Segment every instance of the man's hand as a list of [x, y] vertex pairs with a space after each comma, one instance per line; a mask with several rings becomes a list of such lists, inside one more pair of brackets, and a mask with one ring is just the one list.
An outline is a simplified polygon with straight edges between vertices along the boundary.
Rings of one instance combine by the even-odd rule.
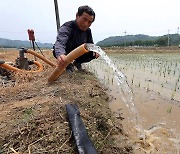
[[59, 57], [58, 55], [57, 62], [58, 65], [66, 66], [67, 65], [67, 61], [65, 60], [66, 56], [67, 55], [60, 55]]
[[93, 56], [97, 59], [100, 55], [96, 52], [93, 52]]

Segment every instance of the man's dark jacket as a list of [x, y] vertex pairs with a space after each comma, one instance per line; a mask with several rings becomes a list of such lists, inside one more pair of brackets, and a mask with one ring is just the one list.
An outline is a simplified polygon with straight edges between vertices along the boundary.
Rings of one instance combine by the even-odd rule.
[[[75, 20], [64, 23], [60, 28], [59, 31], [55, 44], [54, 48], [55, 50], [54, 55], [56, 58], [61, 55], [64, 54], [66, 55], [77, 47], [83, 44], [84, 43], [93, 43], [92, 35], [91, 30], [89, 27], [86, 31], [84, 31], [80, 30]], [[93, 52], [88, 52], [90, 53], [85, 54], [84, 58], [81, 60], [79, 61], [83, 62], [87, 62], [95, 58], [94, 56], [93, 58]]]

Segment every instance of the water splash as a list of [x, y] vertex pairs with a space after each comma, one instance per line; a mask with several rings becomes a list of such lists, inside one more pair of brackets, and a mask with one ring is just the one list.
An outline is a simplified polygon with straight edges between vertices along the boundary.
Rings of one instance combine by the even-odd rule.
[[93, 44], [87, 44], [87, 48], [89, 51], [93, 51], [98, 53], [99, 55], [100, 53], [101, 58], [105, 60], [105, 61], [114, 72], [115, 80], [116, 78], [117, 82], [120, 92], [122, 96], [122, 98], [129, 110], [132, 115], [133, 113], [133, 121], [136, 128], [141, 130], [142, 133], [144, 130], [142, 126], [142, 120], [141, 120], [138, 112], [136, 106], [135, 108], [134, 99], [133, 93], [129, 85], [128, 84], [127, 79], [123, 72], [120, 71], [107, 55], [100, 47]]
[[[115, 80], [116, 78], [117, 82], [121, 95], [124, 102], [128, 108], [130, 112], [133, 116], [132, 122], [134, 123], [136, 131], [138, 132], [138, 138], [135, 139], [134, 144], [138, 143], [141, 144], [137, 147], [142, 150], [146, 153], [154, 153], [155, 149], [155, 145], [158, 140], [159, 140], [160, 142], [161, 138], [156, 136], [155, 133], [157, 131], [162, 129], [162, 124], [158, 124], [155, 126], [154, 126], [147, 130], [143, 129], [142, 122], [142, 121], [139, 114], [137, 109], [134, 103], [134, 96], [132, 91], [129, 85], [128, 84], [127, 79], [123, 72], [122, 72], [118, 69], [107, 55], [99, 46], [95, 46], [94, 44], [87, 44], [87, 48], [89, 51], [93, 51], [98, 53], [99, 55], [100, 53], [101, 58], [105, 60], [105, 61], [108, 65], [114, 72]], [[170, 138], [169, 140], [173, 142], [177, 150], [177, 153], [179, 154], [180, 144], [179, 139], [175, 138]]]

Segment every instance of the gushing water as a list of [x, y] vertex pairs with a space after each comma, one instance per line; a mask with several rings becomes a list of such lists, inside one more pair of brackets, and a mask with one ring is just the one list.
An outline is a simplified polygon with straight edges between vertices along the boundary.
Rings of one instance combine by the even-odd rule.
[[93, 51], [98, 53], [99, 55], [100, 53], [101, 58], [104, 59], [107, 64], [111, 67], [114, 72], [115, 79], [117, 80], [118, 87], [119, 87], [122, 98], [129, 110], [132, 115], [133, 113], [133, 122], [134, 122], [136, 127], [141, 130], [142, 133], [144, 129], [142, 127], [142, 122], [139, 115], [134, 103], [134, 97], [132, 91], [127, 82], [127, 79], [123, 72], [122, 72], [118, 69], [107, 55], [99, 46], [95, 46], [94, 44], [87, 44], [87, 47], [89, 51]]
[[[95, 46], [94, 44], [87, 44], [87, 48], [89, 51], [93, 51], [98, 53], [99, 55], [100, 53], [101, 58], [105, 60], [105, 61], [114, 72], [115, 80], [116, 78], [117, 82], [122, 98], [124, 102], [128, 108], [130, 112], [133, 116], [132, 122], [134, 123], [136, 129], [139, 133], [140, 136], [138, 138], [135, 142], [135, 143], [139, 143], [142, 145], [142, 149], [141, 147], [137, 147], [148, 153], [150, 153], [154, 152], [155, 148], [154, 143], [152, 143], [156, 141], [161, 139], [153, 134], [158, 130], [162, 129], [161, 124], [159, 124], [147, 130], [143, 129], [142, 122], [136, 107], [134, 103], [134, 96], [132, 91], [128, 84], [127, 79], [123, 72], [122, 72], [118, 69], [107, 55], [99, 46]], [[180, 145], [179, 143], [180, 140], [175, 138], [168, 139], [174, 142], [177, 150], [177, 153], [179, 154]], [[145, 146], [149, 147], [149, 150], [145, 149]]]

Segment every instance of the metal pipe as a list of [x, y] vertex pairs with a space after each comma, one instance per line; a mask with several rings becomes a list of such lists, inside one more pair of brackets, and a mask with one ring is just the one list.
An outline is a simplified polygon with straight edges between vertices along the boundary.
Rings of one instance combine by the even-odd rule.
[[22, 49], [19, 50], [19, 57], [24, 58], [24, 53], [25, 53], [27, 49], [22, 48]]

